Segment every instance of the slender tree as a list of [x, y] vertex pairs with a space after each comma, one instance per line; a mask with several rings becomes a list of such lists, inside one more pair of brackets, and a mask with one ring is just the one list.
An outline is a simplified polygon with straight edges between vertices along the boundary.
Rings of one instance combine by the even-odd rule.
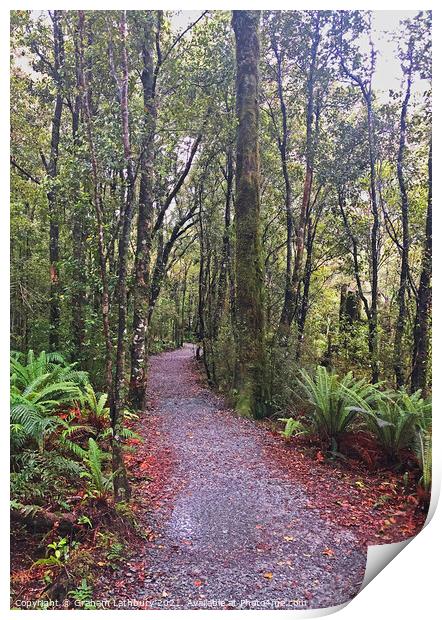
[[126, 11], [122, 11], [119, 26], [122, 48], [121, 60], [122, 76], [118, 76], [114, 63], [111, 43], [110, 50], [110, 56], [111, 70], [117, 83], [121, 117], [121, 131], [125, 164], [126, 186], [123, 195], [121, 226], [118, 248], [118, 275], [117, 290], [118, 320], [116, 357], [114, 381], [114, 395], [110, 409], [113, 432], [112, 451], [115, 496], [119, 499], [127, 499], [130, 495], [130, 491], [120, 444], [120, 434], [124, 405], [126, 332], [127, 324], [127, 286], [128, 256], [133, 214], [135, 186], [135, 167], [133, 159], [130, 139], [128, 89], [129, 81], [129, 68], [128, 64]]
[[106, 257], [105, 234], [105, 219], [100, 182], [100, 172], [93, 126], [93, 116], [91, 106], [90, 77], [91, 69], [86, 70], [84, 57], [85, 53], [84, 47], [85, 43], [85, 11], [78, 11], [78, 18], [77, 35], [79, 42], [79, 79], [82, 102], [82, 108], [84, 113], [92, 176], [92, 201], [94, 209], [97, 228], [97, 245], [99, 261], [101, 288], [101, 311], [105, 349], [105, 372], [106, 386], [110, 403], [114, 400], [113, 390], [113, 347], [111, 335], [110, 316], [110, 305], [109, 282]]
[[421, 389], [425, 395], [427, 391], [428, 377], [428, 371], [430, 364], [429, 352], [430, 348], [430, 318], [432, 298], [431, 277], [432, 253], [432, 147], [430, 143], [430, 148], [428, 162], [428, 193], [426, 223], [424, 251], [423, 256], [418, 295], [417, 307], [414, 328], [414, 339], [411, 383], [411, 387], [413, 391]]
[[54, 47], [53, 54], [54, 58], [53, 62], [52, 73], [56, 91], [54, 108], [52, 118], [50, 153], [48, 160], [42, 155], [47, 174], [50, 180], [47, 195], [49, 210], [49, 238], [50, 278], [50, 319], [49, 346], [51, 350], [58, 350], [60, 342], [59, 330], [60, 326], [60, 297], [59, 266], [59, 213], [60, 207], [58, 197], [57, 184], [60, 136], [60, 130], [63, 108], [63, 75], [64, 53], [64, 43], [62, 25], [62, 11], [54, 10], [51, 16], [53, 27], [53, 43]]
[[360, 89], [366, 110], [366, 115], [368, 142], [368, 154], [370, 177], [370, 202], [372, 218], [370, 237], [371, 303], [367, 314], [368, 322], [368, 341], [372, 378], [373, 383], [377, 383], [379, 379], [379, 360], [378, 307], [379, 285], [380, 218], [377, 193], [376, 148], [373, 103], [373, 92], [372, 85], [376, 62], [376, 54], [371, 34], [371, 15], [369, 19], [368, 29], [370, 49], [367, 68], [365, 76], [360, 74], [348, 64], [352, 51], [345, 43], [343, 37], [344, 32], [343, 25], [346, 20], [344, 12], [340, 10], [340, 25], [338, 51], [340, 66], [344, 75]]
[[401, 387], [405, 384], [403, 337], [406, 324], [406, 292], [408, 280], [409, 268], [409, 206], [407, 186], [403, 170], [407, 129], [407, 115], [411, 93], [413, 69], [413, 59], [414, 37], [410, 35], [406, 57], [403, 67], [406, 85], [405, 92], [401, 107], [399, 147], [397, 158], [397, 173], [400, 191], [401, 201], [402, 229], [401, 258], [400, 281], [398, 295], [398, 316], [395, 335], [394, 348], [394, 367], [397, 386]]
[[308, 225], [308, 214], [313, 182], [314, 150], [315, 143], [314, 136], [315, 125], [314, 121], [315, 87], [317, 64], [318, 49], [321, 37], [320, 22], [320, 11], [315, 11], [312, 18], [312, 32], [306, 89], [307, 93], [306, 116], [306, 142], [305, 173], [300, 211], [295, 230], [294, 253], [292, 249], [293, 239], [293, 218], [291, 214], [291, 192], [287, 169], [287, 148], [285, 112], [285, 106], [282, 93], [282, 76], [278, 70], [278, 90], [283, 120], [283, 138], [280, 142], [280, 150], [286, 189], [286, 206], [288, 230], [287, 239], [287, 259], [286, 282], [284, 298], [278, 329], [279, 340], [281, 344], [287, 344], [289, 340], [290, 328], [294, 319], [299, 301], [298, 294], [303, 272], [305, 239]]
[[[131, 373], [129, 399], [134, 407], [141, 409], [145, 406], [147, 361], [147, 327], [149, 304], [149, 285], [148, 278], [150, 257], [152, 248], [152, 236], [154, 213], [154, 141], [156, 130], [157, 107], [156, 102], [156, 80], [154, 80], [154, 27], [152, 14], [148, 13], [144, 19], [142, 48], [143, 66], [141, 77], [143, 90], [144, 116], [144, 134], [140, 160], [141, 172], [138, 211], [137, 240], [135, 259], [135, 279], [133, 291], [133, 327], [131, 351]], [[159, 37], [161, 25], [161, 16], [157, 14], [157, 49], [159, 49]]]

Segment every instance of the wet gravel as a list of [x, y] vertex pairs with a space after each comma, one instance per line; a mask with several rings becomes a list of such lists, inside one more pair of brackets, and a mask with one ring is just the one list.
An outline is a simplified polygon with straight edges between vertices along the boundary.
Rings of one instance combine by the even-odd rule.
[[191, 345], [151, 358], [150, 391], [156, 395], [154, 410], [146, 414], [145, 423], [155, 419], [154, 450], [173, 452], [173, 465], [163, 485], [162, 496], [151, 516], [158, 536], [147, 552], [145, 580], [138, 597], [149, 600], [150, 608], [169, 609], [242, 609], [296, 609], [334, 606], [348, 601], [358, 592], [365, 570], [366, 552], [349, 528], [342, 528], [325, 521], [319, 512], [309, 507], [309, 498], [302, 486], [278, 464], [269, 460], [269, 445], [279, 440], [252, 421], [241, 418], [226, 409], [222, 400], [200, 384]]

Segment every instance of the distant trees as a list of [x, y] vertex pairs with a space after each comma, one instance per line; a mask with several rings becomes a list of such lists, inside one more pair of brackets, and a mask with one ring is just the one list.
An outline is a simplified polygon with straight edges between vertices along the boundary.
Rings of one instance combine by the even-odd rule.
[[136, 410], [146, 406], [149, 353], [189, 340], [195, 341], [211, 384], [229, 393], [240, 411], [259, 417], [282, 406], [299, 366], [310, 367], [322, 360], [339, 371], [350, 370], [409, 389], [429, 391], [431, 319], [431, 156], [430, 141], [431, 15], [424, 11], [400, 24], [395, 35], [403, 76], [402, 86], [383, 93], [376, 90], [377, 53], [370, 11], [207, 11], [179, 29], [169, 11], [140, 11], [17, 11], [12, 13], [11, 132], [11, 329], [14, 346], [22, 350], [60, 350], [67, 359], [78, 360], [109, 395], [115, 434], [127, 404]]

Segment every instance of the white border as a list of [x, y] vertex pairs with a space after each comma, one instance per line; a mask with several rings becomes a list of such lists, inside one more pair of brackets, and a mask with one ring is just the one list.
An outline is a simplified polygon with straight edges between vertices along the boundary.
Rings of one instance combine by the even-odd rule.
[[[0, 27], [2, 98], [3, 105], [0, 117], [0, 129], [3, 139], [1, 153], [1, 185], [4, 202], [1, 208], [0, 241], [0, 290], [4, 299], [0, 306], [0, 392], [2, 399], [3, 431], [0, 435], [2, 446], [0, 453], [2, 471], [1, 486], [4, 501], [1, 516], [4, 560], [1, 564], [1, 604], [6, 613], [15, 615], [41, 613], [9, 610], [9, 568], [7, 559], [9, 548], [9, 493], [7, 472], [9, 471], [7, 418], [9, 383], [8, 363], [9, 357], [9, 308], [5, 297], [9, 286], [8, 267], [9, 259], [9, 121], [9, 10], [16, 9], [121, 9], [123, 4], [111, 0], [82, 2], [46, 2], [44, 7], [24, 0], [20, 2], [9, 2], [1, 11]], [[403, 620], [417, 616], [435, 618], [434, 610], [441, 607], [437, 595], [439, 586], [440, 556], [437, 543], [441, 541], [441, 511], [439, 510], [431, 522], [392, 563], [384, 569], [382, 578], [376, 579], [348, 605], [330, 609], [329, 614], [339, 610], [340, 619], [371, 618], [381, 613], [383, 617], [399, 617]], [[434, 513], [439, 494], [441, 477], [441, 433], [440, 388], [438, 382], [440, 368], [441, 324], [438, 319], [440, 308], [440, 273], [442, 244], [438, 244], [438, 236], [441, 232], [441, 195], [438, 181], [440, 176], [440, 116], [436, 115], [433, 122], [434, 134], [433, 155], [434, 177], [433, 200], [435, 207], [433, 218], [433, 261], [434, 265], [433, 304], [433, 344], [434, 407], [433, 430], [433, 488], [431, 512]], [[269, 2], [243, 1], [237, 2], [167, 2], [165, 6], [159, 3], [131, 2], [124, 8], [185, 10], [246, 8], [255, 9], [269, 9]], [[345, 2], [326, 2], [319, 0], [313, 3], [277, 2], [272, 9], [358, 9], [385, 10], [387, 3]], [[425, 9], [433, 9], [434, 26], [433, 41], [434, 75], [433, 75], [435, 110], [439, 111], [439, 69], [440, 47], [439, 12], [434, 1], [425, 2]], [[196, 614], [213, 619], [219, 617], [220, 611], [149, 611], [149, 615], [169, 614], [167, 618], [180, 617], [184, 614]], [[379, 548], [370, 548], [369, 556], [375, 554], [383, 566], [395, 555], [391, 545], [385, 545]], [[404, 0], [389, 2], [387, 10], [418, 10], [420, 3]], [[325, 614], [325, 610], [275, 611], [271, 614], [318, 617]], [[265, 611], [229, 611], [236, 615], [248, 616]], [[71, 617], [77, 611], [58, 611]], [[121, 614], [126, 612], [110, 610], [110, 614]], [[367, 574], [371, 571], [369, 560]], [[377, 574], [380, 564], [373, 571]]]

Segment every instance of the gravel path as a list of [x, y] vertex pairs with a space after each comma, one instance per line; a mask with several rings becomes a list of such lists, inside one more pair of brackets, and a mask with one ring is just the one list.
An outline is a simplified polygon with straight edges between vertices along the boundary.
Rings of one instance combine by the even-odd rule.
[[191, 345], [186, 345], [182, 349], [152, 357], [149, 392], [156, 394], [154, 411], [146, 415], [155, 421], [154, 444], [157, 451], [165, 450], [172, 455], [172, 465], [162, 486], [162, 497], [152, 515], [158, 535], [148, 552], [146, 579], [139, 596], [149, 600], [152, 608], [171, 609], [214, 608], [292, 609], [327, 607], [346, 602], [358, 592], [365, 568], [366, 553], [350, 530], [323, 521], [319, 512], [308, 507], [309, 498], [301, 485], [274, 462], [269, 462], [268, 449], [279, 439], [252, 421], [240, 418], [223, 407], [223, 401], [199, 383]]

